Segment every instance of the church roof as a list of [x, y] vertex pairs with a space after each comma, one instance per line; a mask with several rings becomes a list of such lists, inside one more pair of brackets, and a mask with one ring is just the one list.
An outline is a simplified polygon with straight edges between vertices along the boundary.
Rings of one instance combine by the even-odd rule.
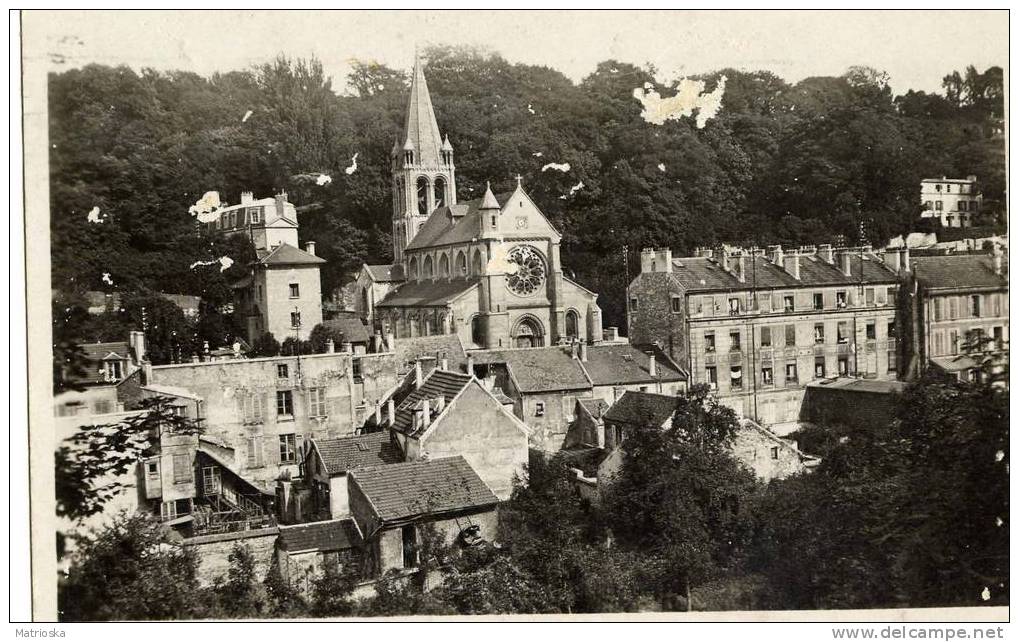
[[477, 285], [479, 279], [473, 278], [462, 278], [414, 281], [404, 283], [391, 292], [380, 302], [376, 304], [376, 308], [399, 307], [438, 307], [446, 305]]
[[373, 281], [378, 282], [395, 282], [405, 280], [403, 273], [403, 265], [398, 263], [396, 264], [364, 265], [364, 267]]
[[[407, 250], [418, 249], [441, 245], [467, 243], [479, 236], [481, 228], [483, 197], [438, 208], [431, 214], [426, 222], [408, 245]], [[500, 209], [504, 207], [514, 192], [506, 192], [493, 195]]]
[[411, 84], [409, 101], [404, 130], [404, 149], [414, 149], [416, 165], [436, 166], [440, 165], [442, 142], [420, 59], [416, 59]]

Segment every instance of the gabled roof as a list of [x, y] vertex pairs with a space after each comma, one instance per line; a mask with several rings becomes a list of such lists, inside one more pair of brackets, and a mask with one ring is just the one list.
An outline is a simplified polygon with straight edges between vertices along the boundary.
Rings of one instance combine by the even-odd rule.
[[[653, 345], [639, 348], [630, 344], [591, 345], [587, 349], [587, 361], [582, 363], [595, 386], [665, 382], [684, 381], [688, 378], [659, 347]], [[652, 376], [649, 371], [650, 358], [648, 352], [654, 353], [656, 360], [656, 375]]]
[[440, 307], [448, 304], [476, 287], [479, 280], [474, 277], [466, 278], [442, 279], [405, 282], [387, 294], [383, 300], [376, 304], [376, 308], [399, 307]]
[[1008, 288], [1008, 257], [1002, 257], [1002, 276], [994, 272], [994, 257], [986, 254], [966, 254], [961, 255], [923, 256], [911, 258], [911, 268], [916, 278], [923, 287], [932, 289], [997, 288]]
[[[429, 400], [430, 420], [436, 416], [439, 411], [436, 401], [441, 397], [447, 405], [468, 386], [474, 377], [465, 374], [435, 369], [426, 375], [420, 387], [411, 389], [407, 395], [400, 399], [396, 406], [393, 426], [388, 426], [396, 431], [409, 436], [418, 436], [426, 431], [425, 427], [414, 428], [414, 413], [425, 400]], [[411, 386], [413, 386], [413, 374], [410, 374]]]
[[596, 477], [598, 468], [611, 452], [607, 449], [586, 445], [580, 445], [568, 448], [559, 451], [558, 455], [562, 458], [563, 462], [571, 467], [580, 469], [586, 477]]
[[674, 413], [677, 406], [676, 397], [667, 395], [630, 391], [626, 391], [605, 414], [603, 419], [607, 422], [634, 425], [662, 426]]
[[279, 266], [284, 265], [313, 265], [326, 263], [326, 261], [320, 257], [310, 254], [286, 243], [282, 243], [270, 251], [258, 250], [258, 262], [263, 265]]
[[404, 460], [398, 445], [393, 442], [388, 431], [338, 438], [313, 439], [312, 445], [318, 452], [323, 464], [330, 476], [336, 476], [360, 467], [397, 463]]
[[397, 360], [397, 366], [401, 371], [419, 360], [428, 360], [433, 362], [444, 358], [448, 359], [451, 368], [462, 363], [466, 355], [458, 334], [449, 334], [400, 338], [394, 339], [394, 345], [388, 347], [395, 353]]
[[403, 273], [403, 265], [398, 263], [396, 264], [370, 265], [365, 264], [364, 268], [374, 282], [397, 282], [405, 280]]
[[[408, 245], [406, 250], [411, 250], [441, 245], [467, 243], [478, 237], [482, 228], [482, 197], [438, 208], [433, 212], [419, 231]], [[494, 195], [501, 209], [505, 207], [514, 192], [505, 192]]]
[[383, 523], [430, 515], [496, 506], [499, 499], [461, 455], [447, 458], [410, 462], [356, 470], [350, 473], [350, 482], [357, 486], [369, 501], [375, 513]]
[[598, 419], [602, 418], [604, 414], [609, 408], [609, 404], [602, 399], [598, 398], [586, 398], [576, 400], [593, 418]]
[[370, 339], [367, 329], [356, 313], [349, 313], [339, 312], [335, 318], [321, 322], [324, 326], [342, 334], [342, 340], [352, 343], [368, 343]]
[[359, 547], [362, 541], [362, 536], [352, 518], [318, 522], [289, 526], [279, 526], [278, 542], [281, 548], [292, 554], [301, 552], [316, 551], [324, 552], [349, 549]]
[[800, 280], [796, 279], [784, 269], [762, 256], [745, 257], [745, 281], [741, 283], [732, 271], [726, 271], [716, 259], [705, 257], [686, 257], [673, 260], [673, 275], [687, 292], [735, 291], [753, 289], [777, 289], [843, 285], [858, 285], [862, 283], [895, 283], [898, 277], [875, 253], [856, 253], [851, 258], [851, 276], [846, 276], [837, 266], [829, 264], [816, 255], [800, 256]]
[[579, 360], [573, 358], [567, 348], [556, 346], [550, 347], [471, 351], [475, 364], [506, 364], [509, 374], [520, 391], [526, 393], [590, 389], [592, 385]]

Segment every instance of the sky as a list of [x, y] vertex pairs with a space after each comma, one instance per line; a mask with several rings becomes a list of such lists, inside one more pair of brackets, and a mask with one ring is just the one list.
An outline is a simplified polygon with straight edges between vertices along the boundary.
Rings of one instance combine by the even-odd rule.
[[1006, 11], [660, 11], [634, 12], [560, 11], [431, 11], [343, 12], [315, 11], [286, 12], [252, 11], [99, 12], [26, 13], [23, 17], [23, 54], [53, 72], [95, 63], [193, 71], [202, 75], [249, 68], [279, 55], [320, 58], [336, 89], [343, 91], [351, 60], [373, 60], [397, 68], [410, 68], [416, 45], [441, 44], [482, 46], [497, 52], [511, 62], [549, 66], [578, 81], [593, 71], [597, 63], [611, 58], [640, 65], [649, 62], [659, 69], [659, 81], [730, 67], [747, 70], [768, 69], [791, 83], [815, 75], [839, 75], [852, 65], [868, 65], [887, 72], [896, 94], [911, 89], [940, 92], [942, 76], [971, 64], [982, 70], [991, 65], [1008, 65], [1008, 15]]

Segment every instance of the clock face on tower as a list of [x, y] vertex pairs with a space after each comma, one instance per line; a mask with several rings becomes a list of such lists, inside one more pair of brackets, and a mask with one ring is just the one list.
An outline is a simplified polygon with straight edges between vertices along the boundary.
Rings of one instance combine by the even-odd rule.
[[509, 252], [508, 259], [510, 266], [510, 270], [507, 274], [507, 286], [511, 292], [520, 296], [526, 296], [531, 295], [538, 291], [545, 282], [545, 264], [540, 254], [534, 249], [528, 246], [521, 245], [514, 248]]

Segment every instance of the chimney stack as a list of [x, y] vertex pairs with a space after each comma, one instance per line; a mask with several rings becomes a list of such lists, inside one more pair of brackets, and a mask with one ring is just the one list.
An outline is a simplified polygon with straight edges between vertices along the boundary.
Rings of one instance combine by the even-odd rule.
[[1003, 275], [1003, 265], [1002, 252], [996, 245], [993, 254], [993, 259], [994, 271], [996, 275], [1001, 276]]
[[141, 363], [142, 373], [142, 385], [150, 385], [152, 382], [152, 365], [150, 361], [146, 359]]
[[335, 344], [333, 338], [328, 338], [326, 342], [326, 353], [335, 353]]
[[800, 257], [799, 252], [794, 250], [783, 257], [785, 271], [786, 270], [795, 280], [800, 280]]
[[469, 353], [468, 353], [467, 357], [466, 372], [469, 376], [474, 376], [474, 355]]
[[241, 193], [241, 205], [246, 205], [252, 203], [254, 199], [252, 191], [245, 191]]
[[781, 245], [772, 245], [768, 247], [768, 254], [771, 261], [776, 265], [783, 268], [783, 251]]
[[306, 241], [305, 246], [305, 250], [308, 254], [312, 255], [316, 255], [315, 248], [316, 250], [316, 245], [315, 241]]
[[838, 257], [840, 265], [840, 270], [844, 275], [848, 277], [852, 276], [852, 252], [847, 248], [840, 250]]
[[424, 399], [421, 403], [422, 407], [422, 428], [427, 428], [430, 422], [430, 403], [428, 399]]
[[899, 250], [895, 248], [883, 250], [881, 254], [882, 259], [886, 266], [894, 272], [898, 274], [902, 268], [901, 265], [901, 256]]
[[376, 404], [374, 415], [374, 419], [376, 426], [381, 426], [381, 419], [382, 413], [381, 408], [381, 404]]
[[654, 352], [648, 353], [648, 372], [650, 376], [655, 377], [657, 376], [657, 370], [656, 357]]
[[286, 191], [282, 191], [275, 196], [275, 201], [276, 213], [279, 218], [283, 218], [285, 214], [285, 205], [287, 201], [287, 195]]
[[588, 360], [588, 350], [586, 341], [580, 340], [579, 353], [580, 361], [586, 363]]
[[746, 279], [746, 273], [745, 258], [742, 252], [737, 256], [736, 267], [736, 277], [740, 283], [745, 283]]
[[834, 265], [834, 252], [831, 244], [820, 244], [817, 249], [817, 253], [824, 262], [830, 265]]
[[145, 334], [141, 331], [131, 331], [129, 337], [130, 343], [133, 353], [133, 358], [136, 365], [141, 363], [146, 360]]
[[448, 360], [447, 358], [443, 358], [440, 363], [441, 363], [441, 370], [444, 371], [448, 371]]
[[390, 427], [395, 426], [395, 402], [391, 396], [387, 401], [387, 407], [388, 423]]
[[423, 383], [423, 377], [421, 363], [418, 359], [415, 363], [415, 388], [420, 388]]

